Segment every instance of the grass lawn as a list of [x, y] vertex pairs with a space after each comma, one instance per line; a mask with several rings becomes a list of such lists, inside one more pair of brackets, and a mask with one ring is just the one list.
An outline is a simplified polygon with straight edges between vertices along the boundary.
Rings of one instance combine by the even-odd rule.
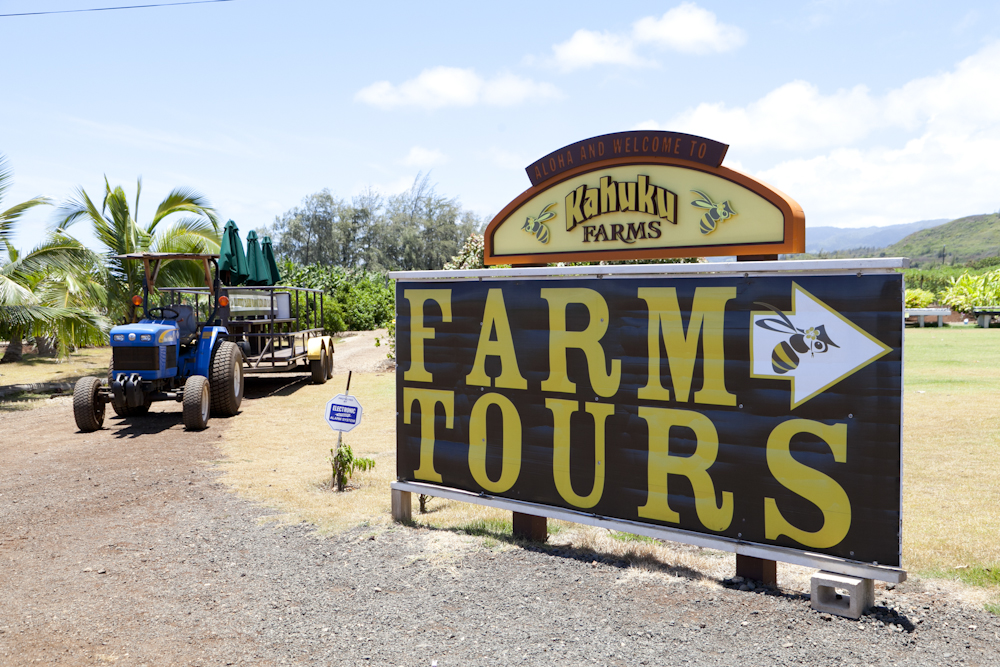
[[997, 402], [1000, 386], [1000, 330], [957, 326], [942, 328], [907, 329], [904, 353], [904, 567], [917, 572], [959, 578], [971, 583], [1000, 589], [1000, 430], [1000, 409]]

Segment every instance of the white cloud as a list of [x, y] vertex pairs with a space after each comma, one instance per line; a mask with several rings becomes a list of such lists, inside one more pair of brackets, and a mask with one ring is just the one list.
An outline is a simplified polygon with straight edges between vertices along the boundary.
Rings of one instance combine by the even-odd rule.
[[506, 106], [520, 104], [530, 99], [534, 101], [559, 97], [560, 93], [553, 85], [522, 78], [508, 73], [502, 73], [490, 79], [484, 79], [471, 68], [467, 69], [440, 66], [422, 71], [417, 77], [397, 85], [384, 81], [377, 82], [359, 91], [355, 96], [356, 100], [382, 108], [411, 106], [434, 109], [452, 106], [469, 107], [479, 104]]
[[413, 146], [407, 155], [401, 162], [403, 165], [425, 168], [431, 167], [445, 163], [448, 159], [441, 151], [434, 149], [428, 149], [418, 146]]
[[637, 41], [652, 43], [658, 46], [683, 53], [695, 54], [720, 53], [738, 48], [746, 42], [746, 36], [743, 30], [736, 26], [718, 23], [715, 14], [692, 3], [684, 3], [666, 12], [661, 18], [646, 17], [636, 22], [633, 27], [633, 36]]
[[602, 32], [596, 32], [582, 29], [575, 32], [569, 40], [553, 46], [555, 62], [560, 69], [567, 71], [588, 67], [599, 64], [614, 64], [630, 66], [640, 66], [650, 64], [635, 54], [633, 41], [628, 36]]
[[729, 143], [736, 154], [757, 166], [756, 176], [788, 193], [802, 205], [811, 224], [846, 226], [879, 225], [994, 211], [1000, 208], [1000, 197], [995, 184], [1000, 181], [1000, 129], [995, 110], [1000, 107], [1000, 43], [991, 44], [957, 64], [952, 70], [913, 80], [882, 95], [875, 95], [862, 85], [824, 95], [814, 85], [800, 80], [786, 84], [743, 107], [731, 107], [721, 103], [708, 103], [683, 111], [663, 124], [651, 119], [638, 124], [640, 128], [690, 132]]
[[553, 63], [560, 69], [568, 71], [604, 64], [638, 67], [655, 65], [655, 62], [636, 53], [639, 46], [648, 45], [682, 53], [699, 55], [726, 52], [742, 46], [746, 41], [745, 31], [736, 26], [719, 23], [714, 13], [699, 7], [693, 3], [685, 2], [669, 10], [661, 17], [646, 16], [634, 23], [630, 33], [597, 32], [584, 29], [577, 30], [568, 41], [553, 45]]
[[[812, 150], [855, 142], [883, 123], [882, 113], [877, 102], [872, 99], [866, 87], [860, 86], [825, 96], [812, 84], [802, 81], [794, 81], [778, 88], [745, 107], [728, 107], [722, 103], [705, 103], [676, 115], [667, 125], [672, 129], [715, 138], [748, 149]], [[647, 122], [645, 129], [654, 129], [655, 122]]]

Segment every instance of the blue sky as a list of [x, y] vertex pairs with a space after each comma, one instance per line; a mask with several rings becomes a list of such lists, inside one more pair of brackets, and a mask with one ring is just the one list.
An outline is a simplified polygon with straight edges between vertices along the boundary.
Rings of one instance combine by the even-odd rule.
[[[205, 193], [224, 219], [233, 218], [243, 230], [260, 227], [323, 187], [346, 199], [371, 186], [387, 194], [405, 190], [420, 171], [429, 172], [438, 192], [485, 216], [495, 213], [530, 185], [523, 168], [545, 153], [590, 136], [637, 128], [658, 128], [699, 134], [731, 145], [725, 163], [777, 186], [803, 205], [808, 225], [867, 226], [994, 212], [1000, 205], [1000, 3], [829, 0], [817, 2], [662, 2], [344, 3], [313, 0], [236, 0], [220, 3], [147, 9], [0, 18], [6, 65], [0, 80], [0, 150], [11, 162], [16, 177], [4, 207], [36, 195], [65, 200], [78, 186], [99, 197], [105, 177], [133, 193], [137, 176], [143, 176], [140, 222], [172, 187], [187, 186]], [[0, 14], [134, 4], [109, 0], [0, 0]], [[52, 209], [31, 213], [16, 244], [25, 249], [40, 241]]]

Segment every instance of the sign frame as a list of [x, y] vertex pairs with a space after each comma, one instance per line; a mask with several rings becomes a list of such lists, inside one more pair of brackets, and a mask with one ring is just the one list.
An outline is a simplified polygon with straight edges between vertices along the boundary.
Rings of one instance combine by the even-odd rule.
[[[810, 552], [806, 549], [764, 544], [723, 536], [611, 517], [545, 504], [416, 481], [396, 481], [391, 486], [395, 492], [428, 494], [538, 516], [578, 522], [666, 540], [714, 548], [743, 555], [792, 563], [844, 574], [893, 582], [905, 581], [906, 573], [902, 567], [852, 560], [828, 554]], [[900, 257], [861, 260], [760, 261], [751, 263], [683, 264], [500, 269], [465, 271], [392, 272], [389, 277], [398, 281], [456, 282], [465, 281], [493, 282], [489, 279], [502, 279], [621, 278], [632, 276], [664, 277], [731, 276], [746, 278], [753, 276], [771, 276], [787, 278], [887, 274], [908, 266], [908, 260]], [[899, 462], [899, 531], [901, 545], [902, 515], [902, 448], [900, 443]], [[900, 406], [899, 426], [900, 430], [899, 442], [902, 443], [902, 410]], [[403, 379], [397, 375], [397, 384]]]
[[[488, 266], [503, 264], [517, 265], [562, 262], [587, 262], [629, 260], [648, 260], [702, 256], [746, 256], [800, 253], [805, 251], [805, 217], [801, 206], [782, 191], [737, 170], [712, 163], [717, 160], [720, 164], [726, 150], [720, 149], [715, 160], [699, 161], [682, 157], [669, 157], [633, 150], [633, 154], [584, 162], [571, 168], [560, 167], [557, 173], [541, 179], [531, 178], [537, 184], [524, 191], [491, 220], [484, 233], [484, 263]], [[621, 167], [646, 165], [674, 167], [696, 171], [729, 181], [761, 197], [779, 210], [783, 219], [783, 240], [754, 243], [665, 246], [644, 249], [628, 248], [600, 250], [560, 251], [517, 253], [497, 253], [493, 240], [497, 231], [504, 224], [520, 225], [523, 221], [511, 219], [512, 214], [529, 200], [566, 181], [598, 171]], [[551, 157], [588, 142], [612, 141], [633, 135], [674, 135], [678, 133], [624, 132], [578, 142], [553, 153], [537, 162], [545, 162]], [[691, 140], [726, 147], [711, 140], [683, 135]]]

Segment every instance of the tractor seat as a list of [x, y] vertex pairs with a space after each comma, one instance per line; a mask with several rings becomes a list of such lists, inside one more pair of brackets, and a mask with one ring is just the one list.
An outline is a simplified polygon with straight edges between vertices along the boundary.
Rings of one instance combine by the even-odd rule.
[[179, 330], [179, 337], [182, 342], [191, 337], [197, 335], [197, 322], [194, 310], [190, 305], [175, 305], [170, 307], [179, 314], [176, 320]]

